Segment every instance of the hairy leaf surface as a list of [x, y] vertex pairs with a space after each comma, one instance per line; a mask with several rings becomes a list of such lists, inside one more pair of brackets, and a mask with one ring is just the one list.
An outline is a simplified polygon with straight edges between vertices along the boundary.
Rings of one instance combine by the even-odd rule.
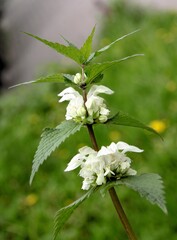
[[154, 133], [160, 137], [161, 137], [155, 130], [149, 127], [132, 117], [128, 115], [128, 114], [121, 111], [119, 111], [115, 116], [109, 119], [106, 123], [107, 124], [113, 124], [117, 125], [128, 126], [140, 128], [144, 129], [153, 133]]
[[59, 232], [63, 226], [69, 218], [76, 208], [80, 205], [96, 191], [95, 187], [93, 187], [84, 195], [76, 201], [69, 205], [63, 208], [58, 211], [57, 212], [54, 221], [54, 231], [53, 240], [55, 240]]
[[93, 38], [95, 31], [95, 27], [94, 27], [91, 33], [88, 37], [83, 45], [80, 50], [80, 51], [82, 55], [82, 62], [85, 63], [86, 63], [88, 58], [91, 53], [92, 49], [92, 44]]
[[18, 86], [30, 84], [35, 83], [64, 83], [65, 79], [66, 79], [65, 74], [51, 74], [53, 75], [44, 76], [46, 77], [41, 77], [35, 80], [21, 83], [15, 85], [9, 88], [19, 87]]
[[103, 193], [110, 188], [119, 185], [124, 185], [136, 191], [140, 194], [140, 196], [145, 198], [153, 204], [155, 204], [159, 206], [162, 210], [163, 212], [167, 214], [166, 202], [165, 200], [164, 193], [164, 189], [163, 182], [161, 178], [158, 174], [151, 173], [147, 173], [139, 176], [131, 176], [123, 178], [114, 182], [111, 182], [104, 186], [103, 187], [101, 190]]
[[119, 63], [128, 59], [139, 56], [143, 56], [143, 54], [136, 54], [134, 55], [128, 56], [124, 58], [112, 61], [105, 62], [101, 63], [94, 63], [89, 65], [85, 67], [85, 72], [87, 76], [88, 77], [87, 82], [90, 83], [98, 76], [104, 71], [112, 66], [117, 63]]
[[48, 46], [52, 48], [58, 52], [59, 53], [67, 57], [68, 57], [73, 60], [79, 64], [82, 64], [81, 58], [82, 60], [82, 54], [81, 56], [80, 50], [73, 45], [66, 46], [62, 44], [56, 42], [52, 42], [45, 39], [44, 39], [32, 34], [24, 32], [26, 34], [38, 40]]
[[75, 122], [70, 120], [71, 121], [65, 121], [60, 124], [60, 125], [53, 129], [51, 128], [46, 128], [43, 132], [41, 136], [41, 140], [38, 147], [34, 157], [32, 168], [32, 172], [30, 178], [30, 184], [31, 184], [35, 174], [38, 170], [40, 165], [47, 159], [54, 150], [72, 134], [73, 134], [81, 129], [82, 124], [76, 123]]

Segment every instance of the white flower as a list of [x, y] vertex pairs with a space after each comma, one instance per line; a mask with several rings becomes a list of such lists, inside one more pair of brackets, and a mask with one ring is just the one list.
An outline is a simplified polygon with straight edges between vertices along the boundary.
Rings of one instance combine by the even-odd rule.
[[[97, 95], [101, 93], [110, 94], [114, 93], [113, 92], [112, 90], [106, 87], [101, 85], [102, 86], [93, 85], [89, 91], [87, 95], [87, 99], [84, 105], [84, 102], [83, 97], [76, 90], [71, 87], [67, 88], [59, 94], [57, 95], [61, 97], [60, 101], [58, 102], [69, 101], [69, 103], [67, 107], [66, 116], [66, 120], [70, 120], [72, 119], [77, 122], [92, 123], [97, 121], [103, 123], [107, 121], [110, 111], [108, 110], [103, 98], [98, 96]], [[76, 74], [75, 79], [79, 78], [80, 77]]]
[[84, 102], [82, 96], [76, 90], [71, 87], [69, 87], [62, 91], [58, 96], [63, 97], [58, 102], [69, 101], [69, 103], [66, 110], [66, 120], [70, 120], [72, 119], [76, 121], [80, 121], [84, 120], [86, 115], [86, 111], [84, 107]]
[[107, 147], [102, 146], [102, 147], [98, 152], [89, 147], [84, 147], [80, 149], [78, 154], [72, 158], [67, 167], [64, 171], [70, 171], [75, 169], [79, 166], [81, 169], [79, 175], [84, 179], [82, 187], [83, 190], [88, 190], [92, 186], [100, 185], [104, 184], [108, 181], [114, 179], [120, 179], [122, 176], [135, 175], [136, 171], [130, 168], [131, 164], [131, 159], [126, 156], [125, 152], [141, 152], [144, 151], [134, 146], [132, 146], [124, 142], [119, 142], [117, 143], [112, 143]]

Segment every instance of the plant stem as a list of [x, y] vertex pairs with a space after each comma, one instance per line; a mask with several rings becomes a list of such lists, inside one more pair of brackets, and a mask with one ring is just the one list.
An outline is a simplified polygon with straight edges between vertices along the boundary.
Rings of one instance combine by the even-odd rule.
[[93, 126], [91, 124], [87, 124], [87, 127], [89, 134], [93, 147], [95, 151], [99, 151], [99, 149], [96, 139], [93, 129]]
[[[136, 240], [135, 234], [134, 233], [129, 222], [123, 209], [120, 202], [115, 190], [112, 186], [109, 190], [109, 193], [110, 195], [115, 208], [126, 232], [129, 239], [130, 240]], [[99, 151], [99, 148], [96, 139], [93, 129], [93, 124], [86, 124], [89, 134], [93, 147], [93, 148], [95, 151]], [[82, 91], [83, 95], [84, 105], [87, 113], [88, 115], [87, 109], [85, 105], [85, 104], [87, 100], [87, 93], [85, 87], [82, 87]], [[84, 66], [82, 66], [82, 78], [84, 81]]]
[[112, 201], [117, 212], [122, 224], [123, 225], [129, 239], [131, 240], [135, 240], [137, 239], [130, 224], [124, 211], [121, 204], [119, 199], [114, 188], [112, 186], [109, 190], [109, 193], [111, 197]]
[[[109, 190], [109, 193], [115, 208], [117, 213], [126, 232], [129, 239], [130, 240], [135, 240], [137, 239], [134, 233], [126, 215], [123, 209], [119, 199], [115, 190], [112, 186]], [[87, 127], [92, 144], [95, 151], [97, 151], [99, 150], [95, 135], [93, 130], [93, 126], [88, 124], [87, 123]]]

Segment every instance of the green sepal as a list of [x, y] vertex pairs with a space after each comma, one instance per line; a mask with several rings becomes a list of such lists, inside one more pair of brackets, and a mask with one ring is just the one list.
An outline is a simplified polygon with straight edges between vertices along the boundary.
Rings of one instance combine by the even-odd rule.
[[92, 30], [91, 34], [90, 34], [84, 43], [80, 50], [82, 56], [82, 60], [83, 64], [87, 64], [87, 60], [89, 57], [91, 53], [92, 49], [92, 44], [93, 38], [95, 31], [95, 26]]
[[144, 129], [159, 136], [162, 140], [162, 137], [160, 136], [158, 132], [156, 132], [153, 128], [149, 127], [132, 117], [128, 114], [121, 111], [118, 112], [118, 113], [108, 120], [105, 124], [110, 124], [126, 126], [134, 127]]
[[77, 208], [87, 199], [98, 189], [94, 187], [92, 187], [87, 193], [77, 200], [71, 204], [57, 211], [56, 216], [55, 214], [54, 225], [54, 229], [53, 240], [55, 240], [58, 234], [63, 226], [72, 214], [76, 208]]
[[115, 64], [116, 64], [129, 59], [135, 57], [139, 56], [143, 56], [143, 54], [133, 54], [135, 55], [128, 56], [124, 58], [112, 61], [109, 61], [101, 63], [94, 63], [87, 66], [85, 66], [85, 72], [87, 76], [87, 83], [90, 83], [104, 71], [109, 68]]
[[108, 45], [107, 45], [104, 47], [92, 53], [91, 54], [88, 58], [87, 60], [87, 64], [88, 63], [94, 58], [98, 56], [102, 53], [106, 51], [116, 43], [121, 40], [139, 31], [140, 30], [135, 30], [137, 31], [134, 31], [123, 36], [117, 39]]
[[104, 195], [106, 191], [113, 187], [120, 185], [124, 185], [136, 191], [141, 195], [139, 196], [146, 198], [150, 203], [155, 204], [160, 208], [161, 208], [164, 213], [167, 214], [167, 212], [166, 203], [164, 195], [164, 188], [162, 179], [158, 174], [152, 173], [147, 173], [137, 176], [130, 176], [123, 178], [120, 179], [116, 181], [109, 182], [101, 187], [100, 190], [102, 195]]
[[39, 37], [35, 35], [25, 32], [23, 33], [28, 34], [26, 35], [30, 36], [34, 38], [48, 46], [55, 50], [59, 53], [75, 61], [76, 63], [81, 64], [82, 64], [82, 56], [80, 50], [72, 44], [69, 44], [69, 46], [66, 46], [62, 44], [56, 42], [52, 42], [45, 39]]
[[70, 120], [68, 121], [64, 121], [59, 125], [55, 128], [45, 128], [41, 136], [41, 140], [38, 147], [34, 157], [30, 179], [30, 184], [31, 184], [35, 174], [38, 170], [40, 165], [42, 165], [44, 161], [48, 158], [55, 149], [71, 135], [78, 131], [79, 131], [82, 126], [82, 124], [74, 122], [75, 121]]

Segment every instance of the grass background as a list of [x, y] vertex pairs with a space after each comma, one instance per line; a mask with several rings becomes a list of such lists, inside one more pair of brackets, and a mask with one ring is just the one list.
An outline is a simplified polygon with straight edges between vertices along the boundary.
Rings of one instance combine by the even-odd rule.
[[[157, 207], [150, 204], [145, 200], [140, 198], [138, 194], [124, 187], [119, 187], [117, 190], [126, 212], [139, 240], [151, 240], [166, 239], [175, 240], [177, 235], [177, 218], [176, 207], [177, 195], [176, 191], [177, 167], [177, 130], [176, 126], [177, 116], [177, 79], [176, 75], [177, 49], [177, 14], [172, 12], [149, 12], [136, 7], [126, 5], [123, 0], [112, 6], [108, 17], [104, 20], [102, 32], [100, 38], [99, 48], [125, 34], [140, 28], [141, 31], [120, 42], [108, 51], [108, 55], [103, 55], [97, 61], [112, 60], [136, 53], [144, 53], [145, 56], [129, 60], [113, 67], [106, 72], [102, 83], [115, 90], [115, 94], [106, 98], [113, 111], [120, 109], [147, 124], [152, 124], [155, 119], [164, 124], [162, 134], [164, 141], [146, 131], [125, 127], [107, 127], [103, 128], [98, 126], [95, 130], [99, 145], [109, 145], [111, 141], [124, 141], [144, 149], [144, 153], [130, 155], [134, 159], [133, 166], [139, 173], [148, 172], [154, 172], [161, 175], [165, 183], [168, 212], [167, 216]], [[70, 138], [55, 151], [38, 172], [31, 187], [29, 185], [29, 179], [33, 156], [39, 141], [39, 137], [44, 127], [56, 127], [64, 118], [66, 104], [57, 104], [57, 94], [63, 89], [62, 85], [52, 85], [43, 84], [39, 85], [26, 86], [11, 90], [0, 97], [0, 170], [0, 239], [15, 240], [22, 240], [51, 239], [53, 223], [53, 216], [58, 209], [70, 203], [80, 197], [83, 193], [81, 189], [81, 180], [77, 175], [77, 171], [68, 173], [63, 172], [69, 160], [77, 153], [77, 149], [83, 145], [90, 145], [87, 133], [84, 129]], [[59, 239], [69, 240], [74, 239], [98, 240], [115, 239], [123, 240], [127, 238], [118, 220], [108, 194], [103, 199], [98, 193], [94, 198], [88, 199], [72, 216], [65, 226]]]

